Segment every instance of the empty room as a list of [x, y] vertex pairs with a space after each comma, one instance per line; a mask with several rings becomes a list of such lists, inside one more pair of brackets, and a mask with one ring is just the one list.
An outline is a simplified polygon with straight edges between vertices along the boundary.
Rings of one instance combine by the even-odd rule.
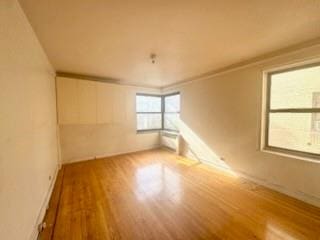
[[320, 0], [315, 0], [60, 0], [0, 0], [0, 240], [274, 240], [320, 240]]

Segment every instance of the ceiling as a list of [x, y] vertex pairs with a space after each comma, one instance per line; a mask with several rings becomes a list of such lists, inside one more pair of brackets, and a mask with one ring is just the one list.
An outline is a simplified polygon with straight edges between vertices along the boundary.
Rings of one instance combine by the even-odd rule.
[[[68, 72], [87, 75], [111, 78], [127, 84], [161, 87], [170, 85], [234, 64], [313, 39], [320, 37], [320, 0], [314, 0], [154, 0], [19, 0], [48, 56], [56, 71]], [[156, 63], [152, 65], [150, 57], [151, 52], [157, 54]]]

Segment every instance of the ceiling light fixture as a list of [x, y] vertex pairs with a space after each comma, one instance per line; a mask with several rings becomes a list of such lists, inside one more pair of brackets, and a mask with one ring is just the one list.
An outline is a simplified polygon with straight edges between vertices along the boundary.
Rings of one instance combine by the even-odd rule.
[[152, 64], [155, 64], [156, 54], [152, 53], [151, 52], [150, 57]]

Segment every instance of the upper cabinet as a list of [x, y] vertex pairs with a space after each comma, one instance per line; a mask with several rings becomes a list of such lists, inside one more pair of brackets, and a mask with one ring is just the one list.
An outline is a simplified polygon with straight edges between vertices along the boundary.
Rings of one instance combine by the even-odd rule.
[[126, 115], [128, 98], [126, 97], [127, 91], [126, 87], [117, 85], [92, 81], [72, 79], [70, 78], [57, 77], [57, 97], [59, 124], [124, 124], [126, 121]]
[[96, 83], [97, 89], [97, 123], [101, 124], [104, 123], [112, 123], [113, 119], [113, 114], [114, 108], [113, 104], [115, 91], [115, 86], [111, 84], [107, 84], [99, 82]]
[[57, 77], [57, 99], [59, 124], [109, 124], [125, 126], [135, 131], [136, 124], [135, 121], [130, 120], [135, 118], [136, 111], [135, 106], [135, 97], [137, 92], [148, 92], [148, 90], [141, 88], [125, 86], [94, 81], [73, 79], [71, 78]]
[[59, 124], [73, 124], [78, 122], [79, 120], [79, 114], [77, 96], [77, 84], [78, 80], [73, 79], [69, 78], [64, 78], [58, 77], [57, 80], [57, 100], [58, 116]]
[[96, 102], [97, 91], [96, 82], [93, 81], [79, 80], [77, 82], [78, 86], [77, 87], [77, 93], [79, 117], [78, 123], [81, 124], [95, 124], [97, 121], [97, 106]]

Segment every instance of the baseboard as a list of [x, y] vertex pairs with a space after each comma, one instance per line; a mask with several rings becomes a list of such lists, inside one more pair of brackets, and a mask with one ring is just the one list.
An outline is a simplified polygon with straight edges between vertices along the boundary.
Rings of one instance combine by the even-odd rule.
[[81, 158], [77, 158], [66, 161], [63, 161], [63, 164], [67, 164], [79, 162], [91, 160], [100, 159], [104, 158], [109, 157], [126, 154], [133, 153], [141, 151], [143, 151], [157, 149], [161, 147], [161, 145], [158, 145], [160, 144], [145, 148], [141, 148], [129, 151], [115, 152], [102, 155], [93, 156]]
[[39, 232], [38, 228], [39, 224], [41, 224], [45, 216], [46, 212], [53, 190], [57, 177], [59, 171], [61, 167], [61, 164], [58, 163], [55, 170], [54, 175], [48, 190], [45, 196], [44, 200], [40, 209], [38, 215], [35, 225], [33, 228], [33, 230], [29, 239], [32, 240], [37, 240], [38, 238]]
[[[268, 182], [264, 180], [258, 179], [245, 173], [240, 171], [232, 170], [210, 163], [206, 161], [201, 162], [205, 164], [228, 172], [235, 172], [239, 176], [255, 183], [276, 191], [297, 199], [320, 208], [320, 198], [311, 195], [300, 191], [293, 191], [283, 186], [278, 185]], [[38, 231], [38, 225], [42, 222], [45, 215], [50, 198], [55, 184], [59, 169], [60, 169], [60, 164], [57, 165], [54, 176], [43, 203], [40, 209], [37, 220], [31, 235], [29, 239], [32, 240], [37, 240], [39, 232]], [[108, 157], [137, 152], [142, 151], [156, 149], [161, 147], [160, 145], [156, 145], [148, 148], [139, 149], [132, 151], [120, 152], [104, 155], [96, 156], [92, 158], [78, 159], [67, 163], [77, 162]]]
[[307, 203], [320, 208], [320, 198], [317, 197], [303, 192], [301, 191], [294, 191], [285, 187], [284, 186], [268, 182], [264, 180], [258, 179], [243, 172], [237, 171], [235, 171], [239, 176], [250, 181], [281, 193], [289, 196]]
[[228, 172], [235, 174], [240, 177], [249, 181], [253, 182], [257, 184], [273, 190], [289, 196], [307, 203], [320, 208], [320, 198], [317, 197], [303, 192], [301, 191], [295, 191], [287, 188], [287, 187], [269, 182], [265, 180], [256, 178], [256, 177], [249, 175], [244, 172], [238, 170], [232, 169], [228, 169], [222, 166], [217, 165], [209, 162], [208, 161], [200, 160], [202, 163], [222, 170]]

